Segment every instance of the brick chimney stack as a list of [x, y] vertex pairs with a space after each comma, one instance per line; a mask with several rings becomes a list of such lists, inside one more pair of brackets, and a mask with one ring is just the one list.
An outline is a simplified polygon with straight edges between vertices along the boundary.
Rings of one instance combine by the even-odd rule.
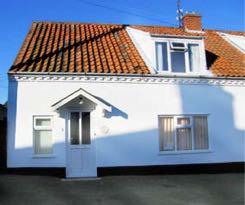
[[201, 15], [197, 14], [195, 14], [187, 13], [187, 14], [183, 16], [183, 26], [185, 30], [196, 31], [202, 31], [202, 22]]

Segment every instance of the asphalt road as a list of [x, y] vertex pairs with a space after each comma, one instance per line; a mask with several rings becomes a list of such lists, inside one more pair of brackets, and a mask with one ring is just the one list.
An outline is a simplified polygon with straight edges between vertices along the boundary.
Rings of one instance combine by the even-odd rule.
[[206, 204], [211, 205], [229, 205], [244, 204], [244, 174], [210, 174], [208, 175], [172, 175], [150, 176], [115, 176], [103, 177], [99, 180], [83, 181], [76, 181], [62, 180], [61, 178], [48, 176], [34, 176], [12, 175], [0, 175], [0, 205], [10, 204], [19, 205], [23, 204], [28, 205], [28, 204], [35, 205], [41, 204], [50, 205], [62, 204], [99, 205], [116, 205], [120, 204], [131, 205], [173, 205], [202, 205]]

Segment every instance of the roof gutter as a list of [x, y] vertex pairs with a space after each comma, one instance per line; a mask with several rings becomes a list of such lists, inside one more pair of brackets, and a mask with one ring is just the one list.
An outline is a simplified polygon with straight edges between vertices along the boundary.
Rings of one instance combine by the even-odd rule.
[[32, 76], [34, 75], [43, 76], [47, 75], [52, 76], [85, 76], [108, 77], [139, 77], [152, 78], [150, 77], [159, 78], [189, 78], [187, 79], [194, 78], [211, 79], [230, 80], [245, 80], [245, 77], [229, 77], [217, 76], [197, 75], [189, 75], [163, 74], [135, 74], [115, 73], [78, 73], [60, 72], [61, 73], [53, 72], [41, 72], [43, 73], [37, 72], [8, 72], [8, 75], [11, 76], [17, 75], [20, 76]]

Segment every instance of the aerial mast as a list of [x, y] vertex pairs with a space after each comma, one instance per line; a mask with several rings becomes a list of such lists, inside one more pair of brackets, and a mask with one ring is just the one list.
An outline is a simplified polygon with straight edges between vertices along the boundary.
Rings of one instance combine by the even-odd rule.
[[183, 9], [181, 7], [181, 0], [177, 0], [177, 15], [178, 13], [177, 19], [179, 22], [179, 27], [182, 27], [183, 25], [182, 21], [183, 15]]

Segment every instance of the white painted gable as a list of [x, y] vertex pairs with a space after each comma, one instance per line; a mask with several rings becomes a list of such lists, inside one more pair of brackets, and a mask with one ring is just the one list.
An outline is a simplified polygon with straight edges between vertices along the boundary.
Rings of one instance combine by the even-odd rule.
[[233, 46], [235, 47], [244, 53], [245, 53], [245, 38], [244, 36], [234, 35], [224, 33], [220, 33], [221, 36]]

